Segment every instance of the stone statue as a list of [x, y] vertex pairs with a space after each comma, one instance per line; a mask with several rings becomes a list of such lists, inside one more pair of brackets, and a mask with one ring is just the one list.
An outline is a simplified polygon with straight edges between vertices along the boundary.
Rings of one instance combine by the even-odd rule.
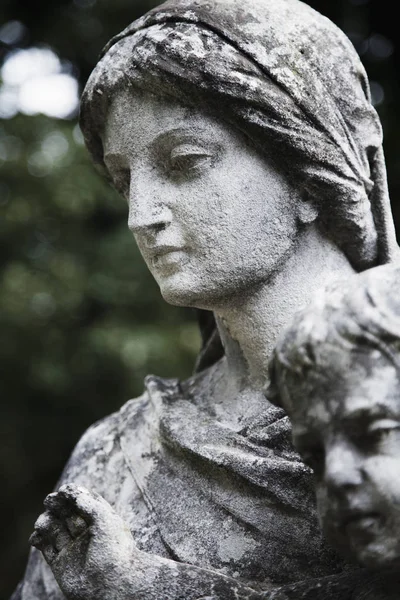
[[319, 293], [306, 309], [297, 314], [289, 328], [280, 336], [270, 362], [270, 381], [267, 397], [276, 404], [285, 408], [293, 426], [293, 441], [305, 463], [313, 469], [319, 518], [327, 537], [341, 554], [367, 568], [383, 572], [386, 591], [396, 598], [400, 597], [400, 392], [400, 265], [395, 263], [374, 268], [329, 287], [324, 293]]
[[379, 119], [371, 104], [367, 77], [351, 43], [332, 23], [298, 0], [171, 0], [139, 19], [109, 43], [88, 82], [82, 98], [81, 127], [94, 160], [128, 201], [130, 229], [167, 302], [198, 308], [204, 343], [194, 376], [185, 382], [147, 377], [144, 394], [88, 430], [78, 444], [61, 477], [56, 494], [46, 498], [46, 511], [36, 524], [28, 570], [13, 600], [101, 600], [231, 598], [273, 597], [283, 585], [290, 596], [297, 582], [340, 576], [344, 564], [322, 538], [317, 519], [311, 473], [292, 446], [289, 421], [282, 410], [266, 402], [263, 392], [268, 377], [267, 364], [278, 334], [317, 289], [331, 281], [391, 260], [397, 250], [388, 198]]

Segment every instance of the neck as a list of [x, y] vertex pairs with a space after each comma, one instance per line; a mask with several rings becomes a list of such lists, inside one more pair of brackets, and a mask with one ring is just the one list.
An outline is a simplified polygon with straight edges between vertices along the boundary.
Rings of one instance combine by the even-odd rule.
[[281, 330], [289, 323], [295, 313], [307, 304], [315, 292], [336, 279], [344, 278], [352, 274], [354, 270], [342, 252], [312, 225], [301, 237], [289, 258], [281, 269], [270, 278], [249, 291], [237, 295], [215, 311], [217, 323], [225, 350], [230, 392], [242, 393], [247, 390], [261, 391], [267, 380], [268, 360]]

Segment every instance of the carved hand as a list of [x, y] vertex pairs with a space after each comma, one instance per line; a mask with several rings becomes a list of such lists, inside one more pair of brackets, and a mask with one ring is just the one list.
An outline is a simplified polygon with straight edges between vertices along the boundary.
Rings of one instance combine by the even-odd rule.
[[68, 484], [61, 487], [59, 491], [48, 496], [44, 503], [47, 510], [38, 518], [30, 543], [41, 550], [66, 598], [73, 600], [196, 600], [202, 597], [214, 598], [220, 600], [255, 600], [261, 597], [235, 580], [218, 573], [144, 553], [138, 550], [128, 527], [110, 505], [99, 495], [75, 484]]

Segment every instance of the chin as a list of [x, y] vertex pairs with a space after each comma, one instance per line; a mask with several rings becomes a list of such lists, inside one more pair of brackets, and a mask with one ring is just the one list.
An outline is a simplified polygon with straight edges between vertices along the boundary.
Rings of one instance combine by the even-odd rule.
[[165, 301], [171, 305], [192, 308], [198, 308], [199, 293], [191, 287], [175, 280], [176, 281], [171, 281], [172, 277], [167, 280], [163, 280], [162, 282], [158, 282], [161, 294]]
[[399, 542], [397, 539], [392, 541], [386, 537], [383, 539], [377, 539], [355, 553], [354, 557], [358, 563], [362, 566], [372, 570], [398, 569], [400, 566], [400, 553]]
[[186, 277], [182, 277], [182, 274], [176, 274], [176, 275], [157, 281], [162, 296], [167, 303], [176, 306], [209, 310], [214, 310], [221, 302], [226, 295], [221, 299], [221, 295], [220, 290], [207, 289], [197, 277], [195, 281]]

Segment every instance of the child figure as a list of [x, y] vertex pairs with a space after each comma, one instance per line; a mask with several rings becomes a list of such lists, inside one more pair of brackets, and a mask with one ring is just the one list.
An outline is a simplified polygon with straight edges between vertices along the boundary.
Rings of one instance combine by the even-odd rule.
[[307, 308], [297, 315], [293, 323], [280, 338], [270, 363], [270, 385], [266, 393], [268, 399], [284, 408], [292, 421], [294, 443], [304, 461], [314, 471], [317, 503], [321, 524], [328, 539], [342, 555], [367, 568], [399, 573], [400, 565], [400, 266], [386, 265], [357, 275], [319, 295]]

